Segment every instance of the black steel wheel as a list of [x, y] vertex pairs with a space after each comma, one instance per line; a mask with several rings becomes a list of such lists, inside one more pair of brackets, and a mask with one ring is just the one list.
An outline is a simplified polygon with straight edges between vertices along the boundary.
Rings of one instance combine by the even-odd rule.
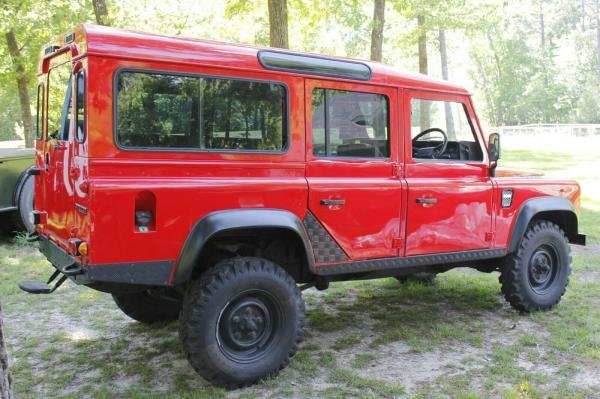
[[571, 258], [570, 248], [564, 232], [559, 226], [551, 222], [542, 220], [535, 220], [527, 229], [516, 252], [507, 256], [501, 270], [500, 281], [503, 293], [508, 302], [515, 308], [522, 311], [545, 310], [554, 307], [560, 300], [566, 289], [570, 272]]
[[542, 295], [550, 288], [559, 272], [560, 266], [558, 255], [556, 250], [551, 244], [543, 244], [535, 249], [529, 260], [529, 283], [533, 291]]
[[275, 375], [289, 363], [303, 337], [304, 307], [299, 288], [293, 278], [282, 268], [266, 259], [250, 257], [237, 257], [224, 260], [202, 274], [200, 278], [190, 283], [184, 298], [184, 304], [180, 319], [180, 336], [189, 362], [200, 375], [215, 385], [231, 388], [246, 386], [266, 377]]

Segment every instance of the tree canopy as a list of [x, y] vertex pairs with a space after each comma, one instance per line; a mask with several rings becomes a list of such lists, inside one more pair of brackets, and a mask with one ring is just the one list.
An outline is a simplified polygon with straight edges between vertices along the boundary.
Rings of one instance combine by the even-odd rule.
[[0, 6], [0, 28], [3, 34], [0, 39], [0, 140], [11, 139], [31, 135], [36, 93], [38, 58], [43, 45], [78, 23], [100, 23], [124, 28], [262, 45], [274, 45], [295, 50], [368, 59], [381, 59], [383, 63], [457, 81], [473, 91], [488, 124], [494, 126], [531, 123], [600, 123], [600, 101], [595, 92], [600, 80], [600, 0], [423, 0], [397, 0], [361, 2], [356, 0], [335, 0], [324, 2], [317, 0], [230, 0], [223, 2], [198, 2], [191, 0], [164, 0], [160, 2], [99, 0], [70, 1], [64, 0], [29, 2], [21, 0], [4, 0]]

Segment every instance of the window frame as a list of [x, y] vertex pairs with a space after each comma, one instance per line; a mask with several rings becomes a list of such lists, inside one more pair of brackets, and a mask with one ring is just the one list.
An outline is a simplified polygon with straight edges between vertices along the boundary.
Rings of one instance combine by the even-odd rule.
[[[374, 160], [384, 161], [391, 160], [393, 151], [392, 146], [392, 134], [391, 111], [391, 100], [388, 94], [380, 92], [368, 91], [362, 91], [350, 88], [345, 88], [329, 87], [325, 84], [320, 85], [318, 84], [311, 88], [309, 100], [310, 102], [311, 116], [310, 120], [306, 119], [306, 124], [310, 126], [311, 154], [314, 159], [319, 160], [335, 159], [336, 160], [359, 160], [363, 161]], [[328, 155], [319, 155], [314, 152], [314, 133], [313, 120], [314, 116], [313, 111], [313, 95], [315, 90], [325, 90], [324, 97], [327, 91], [340, 91], [364, 94], [380, 95], [385, 99], [387, 107], [386, 117], [387, 129], [387, 141], [389, 154], [384, 157], [368, 157], [350, 156]], [[323, 129], [324, 129], [325, 153], [329, 152], [327, 148], [331, 140], [327, 133], [328, 122], [325, 120]], [[327, 108], [325, 108], [325, 119], [328, 117], [329, 112]]]
[[[283, 155], [288, 153], [291, 145], [290, 120], [290, 91], [288, 85], [284, 82], [276, 80], [248, 78], [236, 76], [174, 71], [160, 69], [123, 67], [115, 70], [113, 77], [113, 87], [112, 91], [113, 103], [113, 141], [115, 145], [120, 151], [131, 152], [146, 152], [167, 153], [171, 152], [180, 153], [229, 153], [267, 155]], [[260, 83], [275, 84], [282, 86], [285, 92], [285, 109], [283, 113], [284, 120], [282, 121], [285, 141], [285, 145], [279, 150], [262, 150], [216, 149], [191, 148], [147, 147], [125, 146], [119, 142], [118, 127], [118, 83], [120, 75], [127, 72], [132, 73], [159, 74], [164, 75], [197, 78], [202, 78], [227, 79], [239, 81]]]
[[[406, 103], [407, 117], [406, 144], [406, 151], [405, 158], [413, 163], [435, 163], [458, 164], [487, 164], [487, 150], [482, 146], [483, 138], [476, 126], [468, 105], [467, 98], [461, 95], [446, 93], [428, 93], [421, 92], [417, 93], [409, 93], [408, 99]], [[482, 152], [482, 160], [443, 159], [415, 158], [412, 155], [412, 100], [420, 100], [456, 103], [461, 104], [475, 140]]]

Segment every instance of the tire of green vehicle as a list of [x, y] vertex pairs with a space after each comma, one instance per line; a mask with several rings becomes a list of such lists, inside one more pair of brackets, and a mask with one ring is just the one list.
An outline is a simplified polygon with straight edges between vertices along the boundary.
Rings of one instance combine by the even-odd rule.
[[549, 221], [541, 220], [535, 220], [530, 224], [523, 237], [516, 252], [507, 256], [501, 269], [500, 280], [502, 291], [507, 301], [516, 309], [522, 311], [530, 311], [551, 309], [558, 303], [565, 292], [571, 270], [571, 251], [564, 231], [557, 225]]
[[126, 315], [135, 320], [145, 324], [150, 324], [163, 321], [170, 321], [178, 319], [182, 305], [181, 301], [176, 299], [163, 297], [147, 291], [122, 294], [112, 294], [113, 298], [116, 304]]
[[246, 386], [266, 377], [272, 376], [288, 365], [303, 338], [304, 306], [300, 291], [292, 277], [281, 267], [265, 259], [250, 257], [236, 257], [219, 262], [190, 284], [184, 298], [184, 304], [180, 319], [180, 335], [187, 358], [196, 372], [215, 385], [231, 388]]

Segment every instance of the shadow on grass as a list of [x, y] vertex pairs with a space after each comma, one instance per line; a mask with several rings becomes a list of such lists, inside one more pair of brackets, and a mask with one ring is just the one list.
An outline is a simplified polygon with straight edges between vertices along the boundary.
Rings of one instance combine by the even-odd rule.
[[[489, 312], [500, 310], [503, 306], [496, 275], [484, 275], [460, 271], [454, 271], [438, 276], [436, 284], [426, 285], [415, 283], [399, 284], [394, 278], [369, 283], [355, 291], [354, 301], [341, 301], [330, 306], [319, 305], [307, 312], [309, 335], [311, 328], [320, 332], [332, 332], [352, 327], [362, 331], [371, 329], [376, 335], [372, 345], [378, 345], [400, 340], [404, 341], [415, 351], [429, 350], [455, 340], [475, 345], [482, 344], [487, 321], [483, 316], [489, 316]], [[350, 283], [356, 287], [358, 283]], [[334, 296], [342, 296], [338, 292]]]

